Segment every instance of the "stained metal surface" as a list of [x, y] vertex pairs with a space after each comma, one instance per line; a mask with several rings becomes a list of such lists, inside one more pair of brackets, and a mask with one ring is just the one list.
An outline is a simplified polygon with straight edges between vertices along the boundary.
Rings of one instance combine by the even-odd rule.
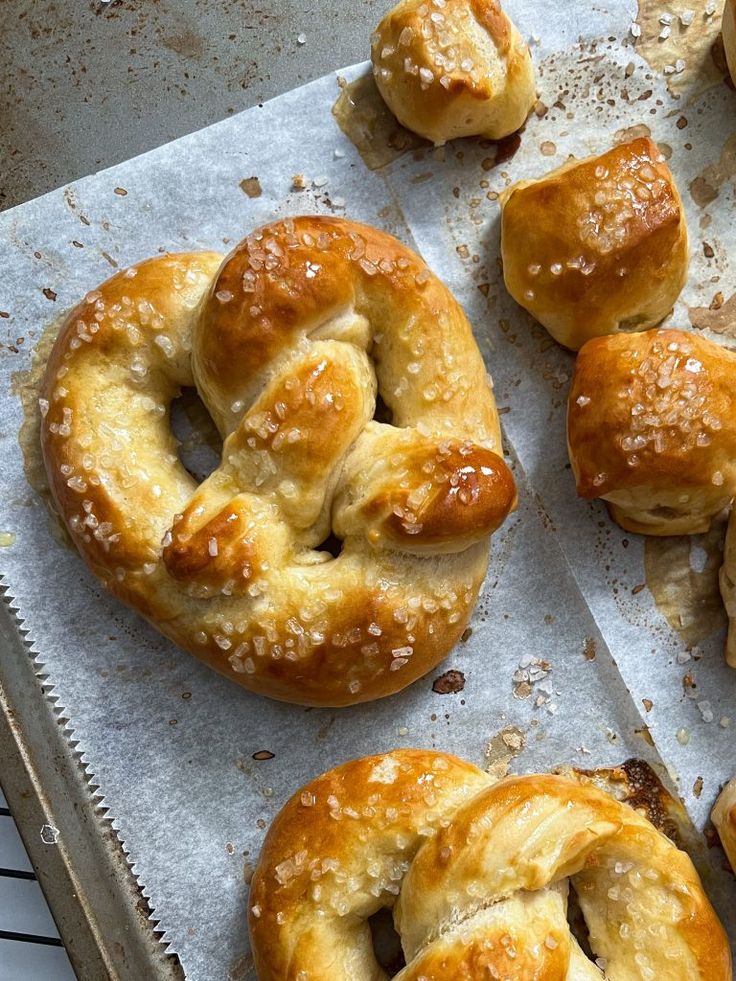
[[0, 26], [4, 55], [0, 63], [0, 211], [219, 120], [344, 65], [367, 58], [370, 32], [389, 3], [385, 0], [115, 0], [0, 0]]
[[35, 871], [53, 913], [59, 931], [80, 981], [141, 981], [181, 981], [183, 974], [176, 959], [167, 955], [150, 922], [148, 904], [128, 866], [119, 841], [109, 821], [100, 813], [80, 762], [64, 733], [64, 722], [46, 698], [27, 645], [22, 641], [16, 620], [6, 603], [0, 600], [0, 750], [2, 789], [16, 818]]

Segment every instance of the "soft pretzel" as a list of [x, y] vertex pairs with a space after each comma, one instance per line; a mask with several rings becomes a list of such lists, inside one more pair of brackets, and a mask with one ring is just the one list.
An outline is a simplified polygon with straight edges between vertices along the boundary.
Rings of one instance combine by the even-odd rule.
[[372, 38], [373, 71], [378, 89], [391, 110], [404, 126], [438, 145], [459, 137], [479, 135], [498, 140], [521, 128], [536, 98], [533, 67], [527, 46], [496, 0], [403, 0], [382, 19]]
[[[498, 419], [489, 380], [466, 317], [450, 293], [417, 256], [389, 235], [345, 220], [305, 216], [273, 223], [250, 235], [225, 259], [211, 252], [154, 258], [120, 273], [89, 294], [66, 320], [49, 362], [42, 393], [44, 457], [57, 506], [84, 558], [104, 585], [183, 647], [247, 688], [285, 701], [342, 706], [398, 691], [436, 665], [463, 633], [487, 567], [488, 539], [516, 501], [513, 479], [503, 460]], [[180, 463], [169, 425], [169, 405], [181, 388], [195, 383], [224, 439], [222, 463], [199, 487]], [[316, 549], [332, 531], [344, 540], [338, 558]], [[392, 425], [373, 421], [377, 390], [392, 416]]]
[[607, 500], [614, 518], [624, 529], [657, 536], [706, 532], [713, 517], [729, 504], [736, 490], [736, 354], [694, 333], [665, 329], [603, 337], [589, 341], [577, 355], [569, 397], [567, 429], [570, 458], [579, 496]]
[[722, 23], [722, 38], [729, 71], [732, 80], [736, 86], [736, 0], [725, 0]]
[[259, 981], [377, 981], [386, 977], [374, 956], [367, 919], [384, 906], [392, 909], [407, 963], [395, 981], [472, 981], [483, 978], [513, 978], [517, 981], [604, 978], [571, 934], [566, 916], [568, 887], [575, 890], [588, 930], [591, 949], [609, 978], [660, 981], [732, 981], [729, 943], [688, 856], [631, 807], [608, 796], [590, 781], [549, 774], [507, 778], [497, 783], [479, 769], [452, 756], [424, 750], [401, 750], [344, 764], [313, 780], [285, 805], [268, 832], [251, 887], [248, 918]]
[[613, 148], [599, 156], [570, 161], [540, 179], [521, 181], [502, 194], [502, 230], [501, 245], [505, 283], [512, 297], [546, 328], [559, 343], [576, 350], [594, 336], [654, 326], [668, 314], [685, 284], [688, 262], [688, 238], [684, 209], [672, 174], [655, 142], [648, 138], [639, 138]]
[[732, 868], [736, 873], [736, 777], [733, 777], [723, 788], [712, 811], [711, 817]]

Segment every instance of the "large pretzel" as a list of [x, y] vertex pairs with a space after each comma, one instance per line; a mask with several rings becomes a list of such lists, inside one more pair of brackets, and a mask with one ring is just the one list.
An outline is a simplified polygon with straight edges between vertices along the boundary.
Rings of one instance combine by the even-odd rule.
[[[349, 762], [315, 779], [287, 802], [268, 833], [251, 888], [249, 922], [259, 981], [377, 981], [386, 977], [374, 955], [367, 919], [382, 907], [391, 907], [408, 964], [394, 981], [482, 981], [502, 978], [517, 981], [580, 981], [605, 978], [628, 981], [732, 981], [728, 940], [705, 894], [690, 859], [638, 812], [587, 782], [554, 775], [513, 776], [494, 784], [488, 774], [451, 756], [430, 751], [406, 750]], [[576, 892], [598, 967], [589, 960], [570, 932], [566, 916], [568, 886]]]
[[[487, 566], [488, 539], [515, 503], [514, 482], [503, 460], [495, 400], [469, 325], [456, 300], [415, 254], [387, 234], [346, 220], [305, 216], [273, 223], [248, 236], [226, 259], [212, 252], [154, 258], [115, 275], [87, 297], [67, 318], [48, 364], [42, 395], [44, 457], [56, 503], [80, 551], [103, 584], [177, 643], [246, 687], [276, 698], [308, 704], [342, 705], [392, 694], [428, 671], [445, 656], [465, 628]], [[196, 385], [224, 439], [222, 463], [199, 487], [181, 464], [169, 424], [169, 405], [182, 387]], [[343, 542], [339, 557], [317, 549], [331, 531]], [[373, 420], [377, 390], [391, 415], [392, 425]]]

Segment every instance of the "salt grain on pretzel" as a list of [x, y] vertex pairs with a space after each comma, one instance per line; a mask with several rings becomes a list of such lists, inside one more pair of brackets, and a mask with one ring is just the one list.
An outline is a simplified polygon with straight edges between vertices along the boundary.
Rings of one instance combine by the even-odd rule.
[[[83, 557], [105, 586], [184, 648], [248, 688], [275, 698], [307, 704], [344, 705], [394, 693], [431, 669], [445, 656], [464, 631], [487, 566], [488, 539], [515, 503], [514, 479], [503, 461], [498, 420], [491, 387], [467, 320], [454, 298], [418, 257], [389, 235], [348, 221], [318, 216], [279, 220], [249, 235], [226, 259], [212, 252], [157, 257], [119, 273], [91, 293], [69, 314], [50, 359], [41, 396], [43, 453], [55, 500]], [[180, 463], [169, 423], [169, 405], [183, 387], [196, 385], [224, 439], [221, 465], [199, 487]], [[337, 559], [317, 547], [332, 533], [343, 540]], [[373, 420], [377, 392], [392, 415], [391, 425]]]

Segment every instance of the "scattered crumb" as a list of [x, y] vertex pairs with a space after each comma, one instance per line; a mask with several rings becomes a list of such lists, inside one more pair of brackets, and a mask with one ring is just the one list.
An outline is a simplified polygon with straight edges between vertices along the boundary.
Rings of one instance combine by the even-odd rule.
[[252, 754], [252, 758], [257, 761], [261, 761], [273, 759], [275, 755], [273, 752], [266, 750], [261, 750]]
[[695, 781], [693, 787], [693, 793], [695, 797], [699, 799], [702, 793], [703, 787], [703, 776], [698, 776]]
[[595, 640], [591, 637], [586, 637], [583, 644], [583, 654], [586, 661], [591, 661], [596, 659], [596, 645]]
[[306, 188], [308, 183], [307, 178], [303, 175], [297, 174], [292, 177], [292, 187], [298, 190], [302, 190]]
[[55, 302], [57, 298], [57, 293], [51, 289], [47, 287], [42, 289], [43, 294], [49, 301]]
[[433, 681], [432, 689], [435, 693], [442, 694], [454, 694], [463, 690], [465, 686], [465, 676], [463, 672], [451, 669], [442, 674]]
[[114, 188], [114, 194], [115, 194], [119, 196], [126, 196], [128, 193], [126, 189], [122, 187], [118, 187]]
[[262, 196], [262, 188], [258, 177], [253, 176], [248, 178], [241, 180], [239, 186], [242, 191], [250, 198], [256, 198]]
[[653, 703], [651, 699], [647, 698], [643, 698], [642, 703], [644, 706], [646, 712], [649, 713], [653, 707]]

